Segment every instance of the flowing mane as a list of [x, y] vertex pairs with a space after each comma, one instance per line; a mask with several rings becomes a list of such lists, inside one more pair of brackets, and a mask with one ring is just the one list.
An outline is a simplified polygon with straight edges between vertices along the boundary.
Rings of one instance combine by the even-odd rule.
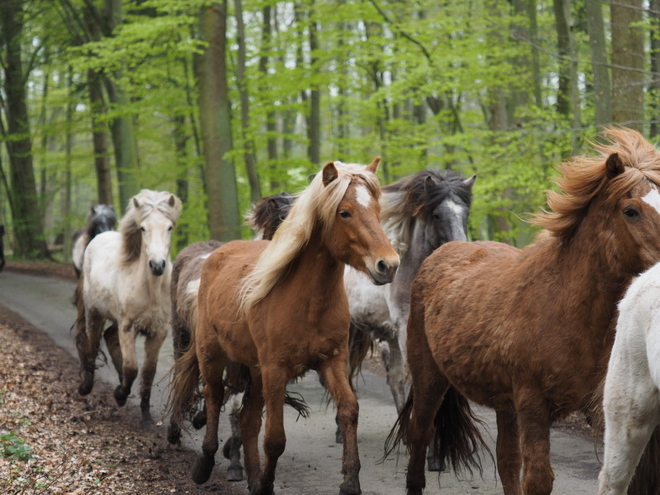
[[97, 228], [99, 227], [96, 221], [100, 218], [106, 218], [109, 226], [114, 229], [117, 220], [114, 209], [111, 205], [99, 204], [93, 207], [87, 217], [87, 224], [85, 230], [85, 232], [90, 240], [98, 233]]
[[265, 297], [272, 289], [286, 270], [310, 239], [315, 229], [320, 225], [324, 228], [331, 228], [336, 218], [336, 210], [351, 183], [358, 180], [366, 185], [374, 197], [378, 199], [380, 195], [379, 181], [376, 175], [365, 170], [365, 166], [354, 164], [346, 164], [336, 160], [334, 164], [339, 176], [325, 187], [322, 181], [322, 174], [317, 174], [310, 184], [298, 197], [287, 216], [277, 230], [272, 240], [258, 259], [251, 273], [243, 279], [240, 291], [241, 311], [244, 315], [251, 306]]
[[[585, 215], [591, 201], [607, 183], [608, 199], [619, 198], [644, 179], [648, 179], [656, 185], [660, 187], [660, 153], [636, 131], [628, 129], [610, 128], [603, 133], [608, 142], [593, 144], [600, 155], [592, 157], [575, 157], [563, 163], [560, 168], [561, 177], [556, 181], [562, 192], [547, 191], [547, 204], [553, 211], [545, 210], [532, 216], [531, 223], [548, 230], [552, 235], [561, 239], [570, 238]], [[607, 180], [606, 159], [611, 155], [616, 153], [625, 167], [625, 172], [611, 180]]]
[[150, 214], [154, 211], [157, 210], [174, 223], [178, 222], [182, 207], [181, 201], [177, 197], [166, 191], [155, 191], [144, 189], [130, 200], [126, 212], [121, 221], [119, 230], [122, 236], [122, 256], [124, 263], [131, 263], [140, 257], [142, 238], [140, 227], [141, 222]]
[[422, 171], [382, 188], [381, 205], [381, 223], [388, 238], [399, 255], [403, 257], [410, 246], [415, 218], [427, 218], [441, 202], [451, 193], [455, 194], [469, 207], [471, 203], [472, 194], [471, 187], [465, 184], [465, 178], [453, 171], [449, 170], [430, 169]]

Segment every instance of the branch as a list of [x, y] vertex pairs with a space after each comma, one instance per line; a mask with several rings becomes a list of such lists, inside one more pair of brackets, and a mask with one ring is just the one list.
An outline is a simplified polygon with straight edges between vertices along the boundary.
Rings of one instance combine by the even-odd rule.
[[26, 85], [30, 73], [33, 69], [38, 55], [41, 50], [45, 46], [49, 36], [45, 36], [42, 40], [41, 45], [36, 48], [32, 54], [26, 66], [25, 77], [24, 75], [23, 85]]
[[430, 65], [433, 66], [433, 61], [429, 53], [423, 44], [401, 29], [395, 22], [391, 20], [383, 10], [376, 4], [375, 0], [369, 0], [371, 4], [372, 4], [385, 20], [389, 24], [393, 26], [398, 32], [402, 36], [418, 46], [421, 50], [429, 62]]

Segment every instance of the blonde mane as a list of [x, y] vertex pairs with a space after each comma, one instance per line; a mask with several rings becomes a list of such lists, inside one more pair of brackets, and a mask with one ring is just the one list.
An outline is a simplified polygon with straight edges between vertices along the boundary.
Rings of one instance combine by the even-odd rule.
[[251, 273], [243, 279], [240, 290], [241, 313], [245, 314], [254, 304], [266, 297], [301, 251], [308, 242], [317, 226], [327, 229], [332, 228], [336, 218], [336, 211], [350, 184], [357, 180], [366, 185], [377, 201], [380, 195], [380, 185], [376, 175], [365, 170], [365, 166], [353, 164], [345, 164], [339, 161], [334, 161], [339, 176], [325, 187], [322, 181], [322, 173], [317, 174], [310, 184], [300, 195], [291, 208], [289, 213], [277, 230], [272, 240], [258, 259]]
[[158, 211], [175, 224], [179, 219], [182, 207], [181, 201], [177, 197], [166, 191], [156, 191], [143, 189], [135, 196], [130, 199], [128, 205], [126, 212], [121, 220], [119, 230], [122, 236], [122, 260], [127, 264], [139, 259], [142, 247], [142, 236], [140, 228], [141, 222], [150, 214], [154, 211]]
[[[583, 217], [592, 199], [605, 187], [609, 200], [615, 200], [628, 192], [646, 178], [660, 187], [660, 153], [636, 131], [622, 128], [608, 128], [603, 132], [607, 142], [594, 144], [595, 149], [601, 153], [594, 157], [575, 157], [563, 163], [560, 168], [561, 175], [557, 182], [562, 192], [547, 191], [547, 204], [553, 211], [543, 211], [532, 216], [530, 223], [543, 227], [556, 237], [565, 238], [572, 236]], [[607, 179], [606, 159], [616, 152], [625, 167], [625, 171], [611, 180]]]

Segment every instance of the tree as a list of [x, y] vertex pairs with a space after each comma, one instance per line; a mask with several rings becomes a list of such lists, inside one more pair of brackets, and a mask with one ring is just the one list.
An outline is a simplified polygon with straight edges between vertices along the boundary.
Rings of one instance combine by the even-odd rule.
[[209, 221], [212, 238], [224, 241], [240, 238], [240, 215], [238, 203], [238, 193], [234, 165], [228, 155], [232, 150], [232, 139], [229, 91], [227, 83], [226, 32], [227, 0], [202, 9], [200, 17], [202, 39], [208, 43], [203, 53], [197, 57], [196, 63], [199, 88], [199, 103], [202, 133], [204, 145], [206, 180], [208, 197]]
[[50, 256], [45, 242], [42, 219], [40, 214], [34, 173], [28, 109], [26, 98], [26, 83], [31, 67], [24, 69], [21, 52], [21, 45], [23, 41], [24, 15], [23, 1], [19, 0], [0, 0], [0, 21], [4, 58], [4, 89], [7, 101], [2, 103], [6, 113], [7, 127], [3, 132], [10, 163], [11, 191], [11, 207], [15, 242], [14, 249], [18, 256], [30, 258], [41, 258]]
[[594, 98], [596, 125], [605, 126], [610, 124], [612, 120], [611, 95], [611, 87], [606, 48], [602, 4], [601, 0], [585, 0], [589, 37], [589, 44], [591, 56], [593, 75]]

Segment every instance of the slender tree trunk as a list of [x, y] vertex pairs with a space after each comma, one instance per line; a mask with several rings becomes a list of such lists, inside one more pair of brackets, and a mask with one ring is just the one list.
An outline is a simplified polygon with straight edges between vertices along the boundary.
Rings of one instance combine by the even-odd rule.
[[[311, 107], [308, 132], [309, 132], [309, 159], [316, 166], [320, 165], [321, 159], [321, 100], [320, 89], [318, 83], [311, 84], [310, 99]], [[309, 38], [311, 57], [310, 66], [313, 74], [317, 74], [320, 70], [318, 58], [318, 26], [315, 19], [314, 4], [314, 0], [311, 0], [310, 18], [309, 27]]]
[[644, 74], [643, 70], [644, 60], [644, 32], [641, 24], [643, 20], [642, 0], [618, 0], [610, 3], [611, 15], [612, 47], [612, 119], [614, 124], [623, 125], [643, 133], [644, 111]]
[[209, 207], [209, 224], [212, 238], [224, 241], [240, 238], [240, 217], [236, 177], [233, 163], [227, 156], [232, 149], [231, 121], [227, 79], [226, 48], [226, 29], [227, 1], [225, 0], [201, 11], [201, 32], [204, 40], [208, 42], [208, 46], [198, 58], [199, 90], [199, 104], [206, 165], [205, 169]]
[[[122, 211], [126, 208], [131, 197], [138, 194], [140, 187], [137, 151], [133, 119], [129, 116], [119, 116], [111, 122], [111, 129], [117, 173], [119, 195]], [[129, 105], [130, 99], [123, 89], [117, 86], [115, 82], [121, 80], [121, 71], [115, 71], [113, 80], [105, 76], [104, 81], [111, 104], [116, 108], [124, 108]], [[109, 28], [112, 32], [123, 20], [123, 9], [122, 0], [106, 0], [106, 8]]]
[[597, 126], [608, 126], [612, 121], [611, 92], [610, 77], [606, 50], [605, 33], [602, 8], [604, 4], [599, 0], [586, 0], [586, 8], [588, 32], [593, 74], [594, 100], [596, 119]]
[[99, 74], [91, 69], [87, 73], [88, 79], [88, 89], [91, 109], [92, 131], [92, 137], [97, 184], [97, 192], [98, 204], [114, 205], [113, 199], [110, 164], [108, 152], [108, 142], [106, 129], [106, 125], [99, 117], [105, 113], [105, 103], [103, 97], [102, 86]]
[[649, 87], [651, 96], [650, 115], [651, 124], [650, 125], [650, 137], [655, 137], [660, 135], [660, 0], [650, 0], [649, 7], [651, 21], [651, 41], [650, 45], [651, 49], [650, 57], [651, 61], [651, 80]]
[[[270, 108], [267, 113], [266, 120], [268, 165], [270, 173], [270, 189], [271, 193], [278, 191], [281, 186], [279, 181], [274, 177], [278, 170], [277, 163], [278, 155], [276, 135], [277, 131], [276, 122], [276, 114], [269, 103]], [[271, 49], [272, 39], [272, 32], [271, 19], [272, 7], [269, 5], [264, 5], [262, 12], [263, 23], [262, 28], [261, 53], [259, 60], [259, 68], [264, 84], [268, 79], [268, 54]], [[267, 95], [267, 88], [262, 87], [262, 91]]]
[[241, 125], [243, 141], [244, 155], [244, 159], [247, 171], [250, 187], [250, 195], [252, 203], [256, 203], [262, 197], [259, 177], [256, 168], [256, 159], [254, 151], [255, 146], [249, 128], [249, 98], [247, 84], [245, 77], [246, 63], [245, 31], [244, 27], [242, 7], [242, 0], [234, 0], [237, 25], [238, 59], [238, 63], [236, 71], [241, 103]]
[[5, 75], [4, 88], [7, 99], [6, 104], [8, 131], [11, 139], [6, 142], [10, 163], [10, 170], [13, 204], [12, 214], [15, 246], [15, 251], [18, 256], [31, 258], [50, 257], [45, 240], [39, 208], [32, 157], [28, 110], [26, 100], [26, 79], [21, 58], [21, 44], [23, 32], [23, 3], [18, 0], [0, 0], [0, 18], [1, 34], [5, 52], [4, 71]]
[[67, 124], [66, 133], [64, 178], [64, 185], [62, 198], [63, 236], [63, 260], [66, 264], [71, 261], [72, 233], [71, 230], [71, 208], [72, 174], [71, 159], [73, 144], [73, 117], [74, 111], [73, 94], [73, 73], [70, 67], [67, 85], [69, 95], [66, 112], [66, 120]]
[[579, 101], [577, 62], [577, 56], [572, 28], [572, 19], [569, 0], [553, 0], [558, 40], [558, 47], [560, 72], [559, 77], [559, 87], [557, 97], [557, 111], [561, 114], [572, 119], [573, 132], [572, 143], [573, 153], [578, 154], [578, 137], [581, 125], [581, 115]]
[[540, 65], [540, 55], [538, 46], [539, 42], [539, 38], [537, 16], [537, 7], [536, 0], [527, 0], [527, 11], [530, 24], [530, 37], [532, 42], [531, 46], [532, 56], [533, 81], [534, 91], [534, 101], [537, 107], [543, 107], [542, 90], [542, 79]]
[[[176, 153], [177, 177], [176, 181], [177, 187], [177, 195], [183, 204], [187, 204], [189, 192], [188, 172], [187, 147], [186, 143], [188, 139], [185, 128], [185, 115], [178, 115], [173, 118], [174, 129], [173, 136]], [[177, 239], [176, 244], [179, 251], [187, 246], [189, 241], [189, 234], [187, 225], [181, 223], [176, 230]]]

